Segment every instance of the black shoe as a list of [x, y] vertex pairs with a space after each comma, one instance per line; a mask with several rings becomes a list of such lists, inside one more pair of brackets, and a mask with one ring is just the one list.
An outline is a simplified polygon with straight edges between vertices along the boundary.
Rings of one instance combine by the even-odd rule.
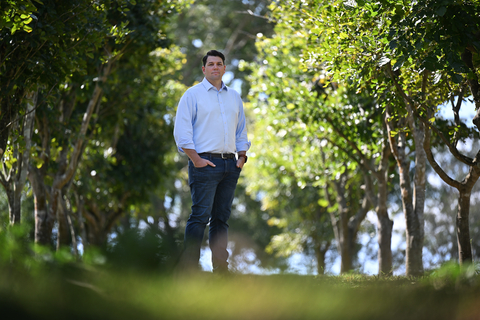
[[230, 271], [229, 272], [228, 266], [217, 266], [219, 267], [214, 267], [212, 271], [213, 273], [213, 274], [225, 276], [230, 276], [234, 274]]

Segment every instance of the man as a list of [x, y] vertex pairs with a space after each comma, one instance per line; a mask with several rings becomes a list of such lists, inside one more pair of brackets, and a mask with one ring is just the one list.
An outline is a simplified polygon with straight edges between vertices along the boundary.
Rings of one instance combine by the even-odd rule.
[[[175, 121], [174, 136], [179, 151], [184, 153], [189, 157], [188, 168], [189, 182], [192, 201], [192, 211], [187, 222], [185, 233], [185, 251], [182, 260], [191, 266], [198, 267], [201, 245], [206, 226], [209, 222], [209, 243], [212, 253], [213, 272], [228, 272], [228, 253], [227, 249], [228, 237], [228, 221], [230, 214], [236, 186], [241, 170], [248, 159], [246, 153], [251, 145], [247, 137], [246, 122], [241, 97], [236, 91], [228, 87], [223, 83], [222, 78], [226, 70], [225, 57], [222, 53], [211, 49], [202, 59], [203, 65], [202, 70], [205, 76], [202, 82], [188, 89], [179, 102]], [[238, 159], [234, 156], [238, 153]]]

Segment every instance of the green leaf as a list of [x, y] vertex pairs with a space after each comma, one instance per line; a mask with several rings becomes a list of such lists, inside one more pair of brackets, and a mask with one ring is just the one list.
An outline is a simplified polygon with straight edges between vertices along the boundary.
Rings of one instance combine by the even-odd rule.
[[401, 59], [395, 63], [393, 67], [394, 72], [395, 71], [397, 70], [402, 66], [403, 66], [404, 61], [402, 60], [404, 59]]
[[327, 200], [325, 199], [320, 199], [319, 201], [318, 199], [318, 204], [322, 207], [328, 207], [329, 204]]
[[454, 83], [458, 84], [462, 82], [463, 80], [463, 76], [460, 74], [455, 73], [455, 74], [452, 75], [452, 80], [453, 78]]
[[446, 14], [447, 8], [444, 6], [441, 7], [436, 10], [436, 14], [441, 17], [444, 16], [445, 12]]
[[38, 162], [36, 165], [36, 166], [39, 170], [43, 165], [44, 161], [40, 158], [39, 157]]

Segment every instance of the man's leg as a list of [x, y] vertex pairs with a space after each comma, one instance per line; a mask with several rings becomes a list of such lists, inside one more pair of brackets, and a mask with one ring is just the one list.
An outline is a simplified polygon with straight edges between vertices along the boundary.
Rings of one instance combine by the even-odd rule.
[[191, 267], [197, 268], [200, 256], [200, 251], [204, 233], [206, 226], [210, 220], [212, 208], [214, 201], [215, 193], [218, 183], [222, 176], [217, 168], [208, 166], [203, 168], [195, 168], [192, 162], [189, 160], [189, 182], [192, 200], [192, 211], [187, 222], [184, 239], [185, 249], [183, 261]]
[[228, 270], [228, 264], [227, 260], [229, 255], [227, 250], [228, 240], [228, 223], [227, 223], [231, 213], [231, 208], [234, 197], [235, 190], [241, 169], [237, 168], [235, 159], [231, 159], [229, 160], [224, 160], [225, 169], [225, 173], [217, 188], [213, 204], [209, 230], [209, 243], [212, 253], [212, 262], [214, 271], [224, 272]]

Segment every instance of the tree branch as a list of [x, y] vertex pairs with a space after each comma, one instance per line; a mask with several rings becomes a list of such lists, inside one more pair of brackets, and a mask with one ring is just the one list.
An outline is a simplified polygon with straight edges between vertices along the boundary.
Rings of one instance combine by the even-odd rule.
[[[425, 131], [433, 130], [441, 139], [448, 148], [451, 153], [456, 159], [469, 166], [473, 166], [473, 159], [460, 153], [456, 147], [450, 143], [439, 129], [431, 124], [428, 120], [425, 119], [417, 113], [415, 112], [417, 118], [421, 120], [425, 126], [426, 130]], [[430, 141], [429, 144], [430, 146]]]
[[270, 18], [260, 15], [256, 14], [249, 9], [245, 11], [234, 11], [237, 13], [249, 15], [254, 17], [263, 19], [268, 20], [270, 20]]
[[327, 140], [329, 143], [338, 148], [343, 152], [350, 158], [361, 166], [363, 166], [362, 159], [357, 158], [348, 150], [329, 138], [325, 137], [323, 139]]
[[424, 150], [427, 156], [427, 158], [430, 164], [435, 171], [440, 177], [443, 181], [452, 187], [459, 189], [461, 185], [459, 182], [451, 178], [440, 166], [436, 161], [434, 157], [431, 149], [430, 140], [431, 139], [430, 130], [425, 130], [425, 131]]
[[[463, 99], [463, 95], [464, 93], [463, 88], [461, 88], [457, 99], [457, 103], [455, 105], [452, 98], [451, 102], [452, 106], [452, 110], [454, 114], [454, 118], [456, 126], [460, 126], [461, 125], [459, 113]], [[455, 149], [457, 149], [458, 139], [459, 141], [459, 136], [458, 131], [455, 131], [453, 139], [454, 139], [453, 146], [454, 144]]]
[[[360, 149], [358, 148], [357, 144], [350, 140], [341, 130], [337, 128], [331, 118], [330, 118], [327, 114], [326, 119], [330, 124], [337, 134], [344, 139], [347, 143], [353, 150], [355, 152], [356, 152], [361, 160], [359, 161], [358, 159], [354, 158], [351, 151], [346, 151], [343, 147], [342, 149], [347, 155], [353, 159], [363, 167], [367, 170], [369, 170], [375, 173], [376, 173], [376, 169], [372, 167], [370, 162]], [[334, 142], [327, 138], [328, 142], [329, 140], [332, 144]], [[335, 145], [340, 148], [342, 148], [341, 147], [336, 144], [334, 144]]]
[[[472, 159], [460, 153], [455, 146], [450, 143], [448, 139], [434, 126], [427, 120], [426, 120], [420, 115], [415, 107], [414, 101], [404, 92], [403, 88], [399, 85], [398, 81], [391, 68], [391, 64], [389, 63], [386, 65], [387, 69], [396, 88], [399, 93], [402, 97], [409, 108], [409, 111], [417, 118], [422, 122], [427, 129], [424, 131], [428, 131], [428, 129], [432, 129], [441, 139], [455, 158], [464, 163], [470, 166], [472, 165]], [[411, 123], [412, 130], [415, 130], [414, 124]], [[430, 145], [430, 142], [427, 144]]]
[[92, 96], [90, 100], [83, 118], [80, 131], [72, 153], [70, 161], [64, 173], [60, 175], [55, 177], [55, 180], [53, 186], [58, 189], [62, 188], [72, 177], [76, 170], [78, 162], [80, 158], [83, 144], [86, 139], [86, 133], [89, 126], [92, 115], [103, 91], [103, 90], [99, 82], [104, 82], [107, 76], [110, 72], [111, 66], [113, 62], [113, 59], [104, 65], [104, 69], [102, 73], [101, 79], [96, 83]]

